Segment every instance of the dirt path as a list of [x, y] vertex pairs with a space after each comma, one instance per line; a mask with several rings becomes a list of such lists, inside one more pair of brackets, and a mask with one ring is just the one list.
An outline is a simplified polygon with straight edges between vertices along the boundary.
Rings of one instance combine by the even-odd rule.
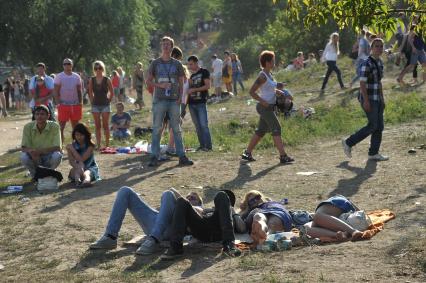
[[[344, 157], [338, 140], [323, 141], [310, 145], [303, 145], [291, 151], [297, 162], [290, 166], [280, 166], [273, 150], [255, 153], [258, 161], [250, 164], [240, 163], [238, 156], [219, 153], [198, 153], [191, 155], [196, 162], [192, 168], [178, 168], [176, 159], [163, 164], [155, 170], [146, 166], [148, 158], [138, 155], [97, 155], [103, 180], [90, 189], [76, 190], [67, 185], [62, 186], [61, 192], [43, 195], [33, 191], [25, 195], [31, 199], [28, 203], [17, 202], [12, 208], [21, 212], [15, 215], [13, 227], [7, 227], [7, 239], [14, 238], [4, 247], [0, 247], [0, 257], [6, 269], [1, 273], [2, 279], [16, 281], [97, 281], [214, 282], [345, 282], [349, 278], [354, 282], [424, 282], [426, 278], [415, 259], [425, 258], [426, 190], [426, 150], [420, 150], [414, 155], [407, 154], [407, 150], [411, 145], [406, 141], [409, 135], [426, 135], [426, 127], [423, 121], [385, 129], [382, 151], [391, 156], [391, 161], [382, 163], [366, 162], [367, 140], [354, 149], [352, 160], [347, 161]], [[154, 206], [158, 205], [161, 192], [168, 187], [172, 186], [185, 193], [198, 186], [204, 187], [198, 190], [209, 205], [216, 191], [221, 188], [232, 189], [241, 200], [242, 194], [250, 189], [260, 189], [273, 199], [289, 198], [289, 209], [304, 209], [312, 211], [319, 200], [338, 193], [348, 196], [364, 210], [387, 208], [394, 210], [398, 218], [386, 224], [385, 230], [369, 241], [296, 249], [286, 252], [266, 254], [258, 253], [235, 259], [223, 258], [217, 249], [199, 249], [187, 250], [184, 258], [174, 263], [162, 263], [157, 261], [159, 254], [147, 257], [135, 256], [133, 248], [119, 248], [108, 253], [87, 251], [88, 244], [102, 234], [117, 190], [124, 185], [131, 186]], [[124, 222], [120, 236], [120, 242], [142, 233], [129, 213]], [[17, 144], [18, 135], [9, 142], [1, 143], [2, 151]], [[301, 171], [320, 171], [317, 175], [303, 176], [295, 174]], [[3, 129], [12, 128], [15, 122], [1, 123]], [[59, 169], [65, 173], [68, 169], [68, 165], [64, 162]], [[18, 128], [22, 126], [21, 121], [16, 124]], [[43, 273], [38, 272], [43, 266]]]
[[16, 117], [9, 117], [5, 119], [4, 118], [0, 119], [0, 156], [7, 152], [9, 150], [14, 149], [20, 145], [22, 136], [23, 127], [28, 121], [28, 115]]

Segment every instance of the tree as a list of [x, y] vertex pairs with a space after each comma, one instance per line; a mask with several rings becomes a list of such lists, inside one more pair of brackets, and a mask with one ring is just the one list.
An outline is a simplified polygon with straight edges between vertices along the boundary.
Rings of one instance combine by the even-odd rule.
[[[6, 38], [6, 49], [0, 54], [2, 59], [7, 59], [33, 64], [39, 61], [45, 62], [49, 67], [49, 71], [60, 71], [62, 59], [69, 56], [80, 69], [89, 67], [95, 59], [105, 60], [107, 64], [121, 64], [133, 62], [149, 52], [148, 47], [149, 36], [148, 32], [152, 27], [152, 19], [150, 15], [150, 7], [142, 0], [123, 0], [119, 3], [111, 0], [93, 0], [89, 1], [81, 0], [35, 0], [29, 1], [19, 0], [17, 1], [2, 1], [0, 8], [15, 16], [8, 20], [7, 25], [1, 32], [0, 39]], [[12, 6], [4, 2], [13, 2]], [[19, 1], [22, 6], [15, 5]]]
[[[292, 0], [282, 1], [274, 0], [274, 2], [286, 2], [285, 9], [290, 18], [297, 21], [300, 20], [301, 12], [307, 11], [303, 16], [303, 21], [307, 27], [324, 24], [331, 19], [335, 21], [339, 28], [351, 27], [358, 30], [366, 26], [375, 31], [385, 33], [386, 38], [390, 38], [397, 27], [398, 20], [397, 14], [402, 11], [412, 20], [416, 14], [422, 14], [426, 13], [426, 2], [423, 0], [408, 0], [400, 1], [402, 4], [389, 0], [341, 0], [337, 1], [333, 0]], [[426, 30], [426, 21], [422, 19], [420, 29]]]

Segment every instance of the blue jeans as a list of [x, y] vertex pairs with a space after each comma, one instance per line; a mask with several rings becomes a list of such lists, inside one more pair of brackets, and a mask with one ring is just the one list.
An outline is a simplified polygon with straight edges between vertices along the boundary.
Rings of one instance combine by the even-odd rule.
[[124, 129], [118, 129], [114, 131], [113, 132], [113, 138], [118, 139], [125, 139], [130, 137], [131, 135], [131, 133], [129, 129], [128, 129], [122, 128]]
[[138, 196], [136, 192], [129, 187], [122, 187], [118, 192], [112, 210], [105, 233], [117, 237], [127, 210], [128, 209], [141, 227], [145, 234], [155, 237], [158, 240], [165, 240], [170, 238], [170, 227], [174, 210], [175, 209], [176, 201], [175, 195], [170, 191], [164, 191], [161, 197], [160, 212], [152, 208]]
[[180, 119], [180, 104], [177, 104], [176, 100], [172, 100], [158, 99], [154, 96], [152, 105], [153, 121], [152, 146], [152, 152], [151, 156], [154, 158], [158, 158], [160, 154], [161, 128], [162, 129], [163, 121], [167, 112], [170, 119], [169, 124], [173, 132], [176, 150], [176, 154], [180, 157], [185, 156], [185, 153], [181, 134]]
[[62, 160], [62, 153], [58, 151], [57, 151], [46, 154], [42, 155], [41, 154], [39, 159], [37, 162], [33, 160], [32, 159], [31, 155], [25, 152], [22, 152], [20, 157], [22, 165], [28, 169], [31, 175], [31, 177], [34, 177], [37, 165], [38, 166], [43, 166], [52, 169], [56, 169], [60, 164]]
[[232, 75], [233, 86], [233, 90], [236, 95], [237, 93], [237, 81], [241, 87], [241, 88], [244, 92], [244, 86], [242, 82], [241, 73], [239, 72], [234, 72]]
[[197, 134], [201, 149], [202, 148], [212, 150], [212, 144], [211, 137], [208, 125], [208, 119], [207, 108], [205, 103], [199, 103], [197, 104], [190, 104], [189, 107], [191, 117], [196, 129]]
[[370, 135], [371, 135], [371, 139], [370, 143], [369, 154], [370, 156], [378, 154], [380, 147], [382, 139], [382, 134], [384, 127], [383, 113], [384, 111], [383, 102], [370, 100], [371, 112], [365, 112], [368, 119], [368, 124], [349, 137], [346, 141], [347, 145], [351, 147], [356, 145]]

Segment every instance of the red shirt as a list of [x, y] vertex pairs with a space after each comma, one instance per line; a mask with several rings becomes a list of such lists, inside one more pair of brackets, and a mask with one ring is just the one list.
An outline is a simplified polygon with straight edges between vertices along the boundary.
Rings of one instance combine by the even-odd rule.
[[[41, 105], [41, 103], [35, 101], [39, 98], [43, 98], [49, 95], [49, 91], [50, 91], [44, 84], [42, 85], [37, 85], [32, 91], [33, 96], [34, 94], [35, 106], [37, 106]], [[37, 86], [39, 90], [38, 95], [39, 93], [38, 97], [35, 97]], [[49, 100], [46, 100], [42, 103], [47, 106], [48, 106]]]
[[113, 76], [111, 82], [112, 80], [112, 84], [113, 88], [119, 88], [119, 76]]

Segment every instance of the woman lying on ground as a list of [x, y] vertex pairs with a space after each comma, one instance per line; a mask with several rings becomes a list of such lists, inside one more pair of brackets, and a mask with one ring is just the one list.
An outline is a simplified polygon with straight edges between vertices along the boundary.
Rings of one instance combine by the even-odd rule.
[[250, 233], [255, 245], [263, 243], [266, 239], [268, 234], [290, 231], [293, 227], [301, 229], [310, 237], [335, 242], [349, 240], [356, 240], [360, 239], [363, 233], [339, 218], [343, 214], [360, 210], [356, 206], [343, 196], [335, 196], [319, 204], [313, 217], [313, 221], [309, 222], [302, 226], [298, 226], [299, 222], [294, 219], [295, 215], [284, 207], [282, 203], [270, 200], [257, 190], [252, 190], [245, 195], [243, 202], [240, 207], [242, 209], [240, 213], [250, 231]]
[[304, 225], [307, 235], [316, 238], [325, 239], [328, 241], [333, 241], [358, 240], [362, 237], [363, 233], [342, 220], [341, 221], [342, 214], [354, 212], [359, 210], [352, 202], [343, 196], [337, 195], [319, 203], [313, 216], [313, 221]]
[[[129, 210], [144, 232], [148, 236], [137, 250], [135, 254], [144, 255], [148, 255], [160, 250], [160, 241], [169, 239], [171, 230], [170, 226], [175, 208], [177, 198], [182, 197], [175, 189], [171, 188], [163, 192], [161, 198], [160, 209], [156, 210], [147, 204], [134, 190], [129, 187], [121, 187], [117, 194], [107, 226], [104, 235], [98, 240], [90, 245], [90, 249], [113, 249], [117, 247], [117, 238], [127, 210]], [[203, 210], [203, 205], [202, 200], [196, 192], [192, 192], [185, 197], [198, 212]]]
[[267, 198], [260, 192], [256, 190], [250, 190], [244, 197], [244, 199], [240, 206], [241, 211], [240, 214], [242, 218], [245, 222], [250, 232], [250, 236], [252, 237], [254, 245], [261, 244], [266, 240], [268, 233], [285, 232], [290, 231], [293, 226], [293, 220], [290, 213], [282, 203], [270, 200]]

